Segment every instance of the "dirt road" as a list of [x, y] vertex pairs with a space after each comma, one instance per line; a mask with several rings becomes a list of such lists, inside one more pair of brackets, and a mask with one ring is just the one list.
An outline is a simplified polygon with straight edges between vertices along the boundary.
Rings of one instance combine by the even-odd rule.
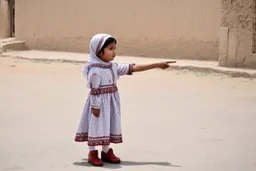
[[[116, 169], [146, 171], [156, 170], [205, 171], [255, 171], [256, 165], [256, 80], [241, 78], [231, 78], [221, 75], [206, 73], [182, 71], [169, 71], [153, 70], [145, 73], [137, 73], [132, 76], [122, 77], [118, 84], [121, 98], [122, 110], [122, 123], [124, 139], [124, 144], [112, 145], [117, 155], [124, 161], [119, 165], [105, 164], [104, 170]], [[88, 91], [85, 85], [85, 80], [80, 72], [81, 64], [67, 63], [53, 63], [33, 62], [26, 60], [6, 58], [0, 58], [0, 171], [12, 171], [16, 170], [25, 171], [60, 171], [99, 170], [87, 164], [87, 147], [85, 143], [77, 143], [73, 141], [82, 108]]]

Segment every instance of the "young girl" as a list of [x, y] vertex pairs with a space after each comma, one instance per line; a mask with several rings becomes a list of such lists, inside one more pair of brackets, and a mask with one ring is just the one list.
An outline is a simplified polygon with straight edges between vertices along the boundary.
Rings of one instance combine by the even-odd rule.
[[[109, 148], [110, 143], [122, 143], [121, 121], [120, 104], [120, 100], [118, 90], [116, 83], [120, 76], [125, 75], [132, 75], [133, 72], [145, 71], [150, 69], [157, 68], [165, 69], [169, 67], [168, 63], [171, 63], [175, 61], [169, 62], [157, 63], [144, 65], [126, 64], [120, 64], [112, 62], [116, 56], [115, 51], [117, 42], [114, 38], [107, 34], [97, 34], [90, 40], [90, 60], [83, 66], [82, 71], [83, 75], [87, 78], [87, 87], [91, 89], [82, 113], [76, 136], [74, 141], [81, 142], [87, 141], [89, 147], [88, 162], [95, 166], [103, 166], [103, 161], [111, 163], [120, 163], [120, 159], [116, 157], [111, 148]], [[98, 152], [95, 148], [95, 146], [102, 146], [101, 159], [98, 156]]]

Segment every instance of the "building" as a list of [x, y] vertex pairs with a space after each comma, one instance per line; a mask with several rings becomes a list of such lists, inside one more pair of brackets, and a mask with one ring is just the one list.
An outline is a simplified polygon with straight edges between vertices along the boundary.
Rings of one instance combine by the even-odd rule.
[[[26, 46], [31, 49], [58, 50], [65, 51], [88, 52], [88, 42], [93, 35], [100, 32], [110, 33], [116, 37], [118, 41], [118, 55], [129, 55], [165, 58], [210, 60], [219, 60], [220, 66], [256, 68], [255, 41], [256, 0], [160, 0], [132, 0], [126, 1], [112, 0], [108, 1], [102, 0], [95, 1], [91, 0], [78, 0], [74, 1], [66, 0], [24, 0], [15, 2], [15, 17], [10, 11], [14, 11], [11, 6], [13, 0], [0, 0], [1, 4], [0, 13], [1, 14], [0, 21], [5, 21], [3, 26], [0, 27], [0, 36], [4, 37], [13, 35], [14, 26], [10, 23], [15, 20], [15, 39], [26, 41]], [[3, 14], [7, 14], [9, 10], [9, 24]], [[9, 27], [9, 32], [5, 30]]]
[[256, 68], [256, 24], [256, 0], [223, 0], [221, 5], [222, 9], [221, 22], [220, 36], [219, 61], [219, 65], [223, 66], [238, 67]]

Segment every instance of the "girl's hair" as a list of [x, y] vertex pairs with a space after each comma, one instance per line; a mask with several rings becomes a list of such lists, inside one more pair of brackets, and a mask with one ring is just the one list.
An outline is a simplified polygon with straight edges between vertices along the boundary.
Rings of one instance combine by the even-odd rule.
[[102, 47], [98, 53], [98, 54], [103, 53], [104, 53], [104, 50], [109, 44], [114, 43], [116, 44], [117, 42], [115, 38], [111, 37], [107, 39]]

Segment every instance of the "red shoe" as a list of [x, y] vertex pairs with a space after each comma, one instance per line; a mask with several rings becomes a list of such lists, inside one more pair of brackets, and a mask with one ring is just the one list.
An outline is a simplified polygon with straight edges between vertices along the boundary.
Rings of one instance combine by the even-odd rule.
[[103, 162], [98, 158], [98, 150], [93, 150], [95, 151], [90, 151], [88, 155], [88, 162], [94, 166], [103, 166]]
[[113, 150], [111, 147], [107, 153], [106, 153], [102, 151], [101, 154], [101, 160], [109, 163], [115, 163], [116, 164], [121, 162], [120, 158], [116, 157], [114, 153], [113, 154]]

